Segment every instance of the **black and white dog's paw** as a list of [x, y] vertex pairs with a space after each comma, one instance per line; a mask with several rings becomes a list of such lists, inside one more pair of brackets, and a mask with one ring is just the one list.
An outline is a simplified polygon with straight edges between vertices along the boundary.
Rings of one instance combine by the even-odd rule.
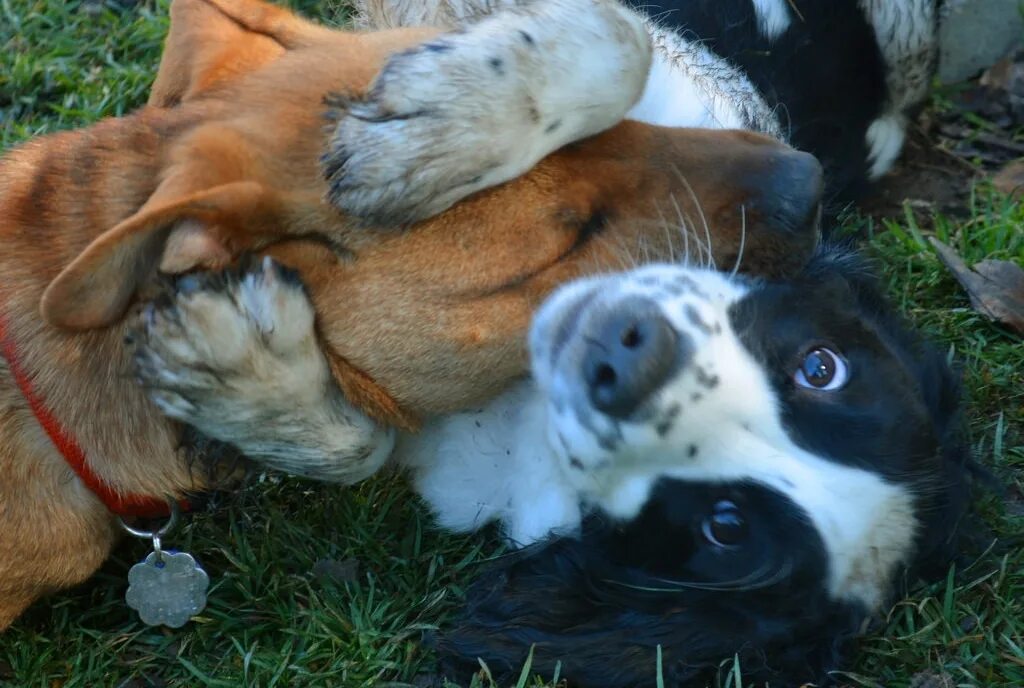
[[364, 97], [330, 99], [339, 119], [323, 159], [331, 204], [345, 212], [380, 227], [404, 226], [439, 213], [474, 192], [505, 182], [530, 170], [542, 157], [566, 144], [609, 128], [621, 120], [642, 94], [651, 60], [651, 43], [643, 19], [614, 0], [537, 0], [497, 12], [466, 28], [391, 57]]
[[210, 437], [236, 445], [244, 454], [272, 468], [323, 480], [351, 482], [370, 475], [388, 458], [393, 442], [392, 434], [349, 405], [335, 385], [314, 331], [315, 314], [297, 274], [266, 258], [236, 269], [178, 277], [166, 297], [144, 307], [138, 330], [132, 336], [136, 374], [156, 405], [168, 416], [192, 426]]

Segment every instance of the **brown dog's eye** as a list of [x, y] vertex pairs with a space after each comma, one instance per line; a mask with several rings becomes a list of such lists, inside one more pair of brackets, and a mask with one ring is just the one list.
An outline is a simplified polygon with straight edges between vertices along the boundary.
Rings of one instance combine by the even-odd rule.
[[556, 222], [567, 230], [575, 232], [576, 238], [574, 243], [567, 253], [574, 251], [586, 244], [595, 236], [602, 233], [607, 227], [610, 219], [608, 213], [599, 208], [584, 210], [569, 207], [565, 207], [557, 211], [555, 215]]
[[749, 534], [749, 529], [746, 521], [739, 509], [734, 503], [728, 500], [721, 500], [714, 505], [711, 515], [706, 518], [702, 525], [702, 532], [704, 537], [709, 543], [718, 547], [729, 548], [738, 546], [746, 540]]
[[825, 347], [816, 347], [806, 353], [794, 375], [795, 382], [802, 387], [824, 391], [830, 391], [838, 389], [845, 385], [848, 379], [849, 371], [847, 363], [840, 355]]

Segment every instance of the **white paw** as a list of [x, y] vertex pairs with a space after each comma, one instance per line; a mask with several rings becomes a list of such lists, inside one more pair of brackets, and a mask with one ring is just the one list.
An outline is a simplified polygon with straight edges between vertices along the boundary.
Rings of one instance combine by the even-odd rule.
[[137, 374], [154, 401], [167, 415], [203, 430], [211, 421], [211, 414], [220, 413], [225, 402], [245, 397], [251, 403], [267, 394], [280, 394], [296, 401], [307, 401], [322, 395], [328, 371], [317, 346], [313, 324], [315, 314], [296, 275], [266, 258], [256, 266], [219, 273], [190, 275], [177, 279], [174, 296], [157, 304], [149, 304], [144, 310], [135, 356]]
[[866, 143], [868, 148], [869, 178], [873, 180], [877, 180], [891, 169], [902, 150], [906, 134], [906, 120], [902, 115], [895, 113], [889, 113], [871, 122], [866, 134]]
[[391, 58], [363, 97], [334, 100], [339, 120], [323, 160], [331, 203], [344, 212], [381, 227], [403, 226], [436, 214], [474, 192], [505, 182], [529, 170], [544, 156], [566, 144], [606, 129], [620, 121], [642, 93], [651, 61], [651, 41], [641, 17], [613, 0], [541, 0], [497, 12], [460, 32], [450, 33]]
[[315, 334], [313, 309], [296, 274], [267, 258], [257, 263], [219, 273], [202, 273], [178, 278], [167, 298], [144, 307], [139, 330], [128, 338], [135, 344], [136, 374], [154, 402], [167, 416], [192, 426], [213, 439], [233, 444], [249, 457], [271, 468], [318, 479], [339, 482], [355, 482], [375, 472], [390, 455], [395, 435], [350, 405], [335, 385]]

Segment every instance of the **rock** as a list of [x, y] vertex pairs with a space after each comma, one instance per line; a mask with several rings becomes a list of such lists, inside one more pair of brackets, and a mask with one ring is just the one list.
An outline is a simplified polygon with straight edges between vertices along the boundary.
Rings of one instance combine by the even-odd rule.
[[972, 77], [996, 62], [1024, 41], [1024, 15], [1022, 15], [1021, 0], [947, 0], [941, 16], [940, 37], [939, 79], [944, 83], [956, 83]]

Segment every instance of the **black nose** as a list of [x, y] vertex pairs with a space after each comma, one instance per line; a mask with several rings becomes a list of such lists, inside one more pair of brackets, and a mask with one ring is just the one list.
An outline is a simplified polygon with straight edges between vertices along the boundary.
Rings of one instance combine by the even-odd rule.
[[590, 401], [595, 408], [613, 417], [626, 418], [662, 384], [679, 362], [680, 356], [679, 337], [655, 303], [639, 298], [622, 302], [586, 326], [586, 349], [583, 360], [583, 373]]
[[758, 191], [752, 200], [753, 209], [764, 218], [769, 226], [793, 232], [816, 231], [823, 193], [824, 176], [821, 164], [813, 155], [797, 151], [784, 151], [773, 155], [764, 165], [754, 172], [751, 181]]

